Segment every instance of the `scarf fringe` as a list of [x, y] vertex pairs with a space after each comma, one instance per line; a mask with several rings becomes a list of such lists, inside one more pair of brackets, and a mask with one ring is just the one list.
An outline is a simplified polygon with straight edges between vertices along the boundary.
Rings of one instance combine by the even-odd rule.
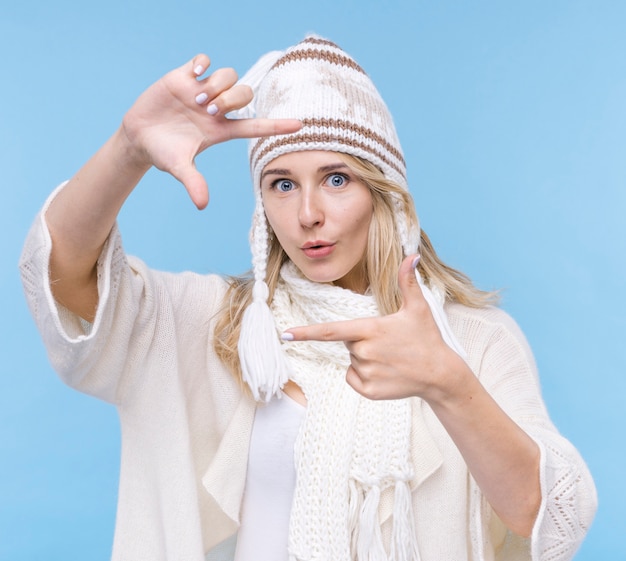
[[351, 552], [357, 551], [358, 543], [360, 514], [363, 506], [363, 495], [359, 487], [354, 479], [350, 478], [349, 481], [349, 498], [348, 521], [348, 526], [350, 537]]
[[416, 529], [413, 512], [411, 491], [409, 482], [398, 480], [395, 485], [394, 497], [393, 520], [390, 554], [389, 561], [420, 561], [420, 559], [415, 530]]
[[357, 559], [360, 561], [387, 561], [387, 557], [383, 543], [378, 513], [381, 491], [379, 485], [373, 485], [365, 494], [360, 514], [359, 533], [357, 541]]
[[382, 532], [378, 517], [381, 491], [378, 485], [373, 486], [364, 494], [357, 482], [351, 479], [350, 486], [349, 526], [351, 533], [351, 549], [359, 561], [420, 561], [412, 504], [412, 495], [409, 480], [396, 480], [394, 490], [394, 504], [392, 518], [393, 522], [389, 556], [387, 556], [383, 543]]

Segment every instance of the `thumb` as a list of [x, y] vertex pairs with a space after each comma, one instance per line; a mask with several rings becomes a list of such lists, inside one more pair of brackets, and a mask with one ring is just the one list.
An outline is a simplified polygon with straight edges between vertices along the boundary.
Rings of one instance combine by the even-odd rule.
[[208, 205], [209, 199], [209, 195], [208, 186], [202, 174], [196, 168], [192, 162], [181, 166], [171, 171], [172, 175], [183, 184], [195, 206], [200, 210], [204, 209]]
[[398, 283], [401, 293], [403, 303], [403, 307], [410, 306], [412, 302], [420, 301], [424, 299], [417, 277], [417, 268], [420, 258], [420, 254], [417, 254], [406, 257], [403, 261], [399, 270], [398, 279]]

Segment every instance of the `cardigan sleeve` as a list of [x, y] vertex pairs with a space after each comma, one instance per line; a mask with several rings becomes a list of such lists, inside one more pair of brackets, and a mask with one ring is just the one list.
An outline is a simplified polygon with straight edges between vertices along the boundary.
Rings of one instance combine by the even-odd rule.
[[119, 405], [143, 374], [158, 362], [158, 368], [172, 370], [177, 363], [178, 349], [183, 336], [185, 344], [193, 339], [186, 333], [206, 320], [221, 295], [217, 278], [189, 274], [175, 275], [151, 270], [140, 260], [125, 255], [117, 225], [113, 227], [99, 257], [97, 265], [98, 291], [98, 307], [92, 324], [85, 322], [55, 301], [50, 287], [49, 262], [52, 243], [45, 219], [46, 210], [61, 186], [50, 197], [35, 220], [26, 239], [20, 261], [20, 268], [24, 290], [29, 307], [42, 338], [51, 364], [63, 382], [80, 391]]
[[[596, 490], [590, 473], [583, 459], [571, 443], [560, 434], [550, 419], [541, 395], [540, 385], [534, 358], [523, 334], [515, 322], [503, 311], [493, 309], [487, 315], [486, 320], [489, 324], [490, 337], [479, 368], [481, 382], [511, 418], [517, 422], [537, 444], [540, 450], [540, 480], [542, 500], [530, 541], [525, 549], [530, 550], [531, 561], [566, 561], [572, 559], [584, 538], [592, 522], [597, 506]], [[509, 535], [503, 547], [519, 551], [521, 538]], [[515, 556], [504, 555], [502, 559], [509, 559]]]
[[49, 264], [52, 242], [45, 219], [45, 214], [52, 200], [65, 184], [61, 184], [50, 196], [35, 220], [27, 236], [19, 263], [24, 291], [28, 305], [44, 343], [51, 364], [63, 381], [75, 389], [113, 403], [119, 402], [126, 359], [129, 352], [142, 289], [141, 279], [132, 275], [122, 248], [121, 239], [116, 225], [112, 230], [97, 262], [98, 291], [98, 307], [93, 324], [86, 322], [55, 301], [50, 287]]

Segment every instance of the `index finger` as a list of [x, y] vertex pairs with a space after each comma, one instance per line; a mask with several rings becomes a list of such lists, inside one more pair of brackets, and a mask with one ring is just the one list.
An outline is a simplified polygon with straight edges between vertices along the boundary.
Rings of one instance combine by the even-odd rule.
[[287, 341], [332, 341], [355, 342], [366, 338], [368, 333], [367, 324], [372, 318], [367, 318], [323, 323], [291, 328], [285, 331], [281, 336], [282, 340]]
[[277, 119], [255, 118], [248, 118], [246, 119], [229, 119], [230, 123], [230, 133], [232, 138], [252, 138], [285, 134], [296, 132], [302, 128], [302, 122], [295, 119]]

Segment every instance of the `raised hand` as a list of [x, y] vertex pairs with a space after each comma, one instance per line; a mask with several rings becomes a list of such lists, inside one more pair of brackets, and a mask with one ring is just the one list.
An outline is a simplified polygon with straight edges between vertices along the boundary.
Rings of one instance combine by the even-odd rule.
[[293, 132], [301, 128], [301, 122], [294, 120], [243, 119], [228, 119], [226, 113], [246, 106], [252, 100], [252, 91], [248, 86], [236, 85], [237, 75], [233, 69], [227, 68], [218, 69], [203, 78], [210, 65], [209, 57], [201, 53], [182, 66], [168, 73], [145, 91], [124, 117], [121, 130], [128, 142], [131, 153], [138, 165], [156, 167], [173, 175], [184, 185], [197, 208], [204, 208], [208, 203], [209, 194], [205, 178], [195, 169], [194, 158], [209, 146], [234, 138], [248, 138]]
[[181, 67], [170, 72], [147, 89], [137, 100], [125, 116], [120, 127], [57, 194], [46, 212], [46, 220], [53, 242], [50, 264], [53, 294], [65, 307], [89, 321], [93, 319], [98, 302], [96, 265], [98, 257], [124, 202], [150, 167], [154, 166], [171, 174], [183, 183], [195, 205], [203, 209], [208, 203], [208, 188], [205, 180], [195, 167], [194, 160], [197, 155], [211, 145], [233, 138], [252, 137], [285, 133], [299, 130], [300, 121], [251, 119], [245, 120], [230, 120], [225, 116], [227, 112], [245, 106], [252, 98], [251, 88], [236, 85], [237, 76], [233, 69], [219, 69], [202, 79], [210, 64], [207, 55], [199, 55]]
[[444, 341], [432, 315], [415, 275], [416, 260], [414, 256], [405, 259], [399, 271], [399, 284], [404, 302], [399, 311], [387, 316], [326, 323], [288, 329], [284, 339], [296, 341], [312, 340], [327, 341], [343, 341], [350, 352], [351, 364], [346, 374], [346, 380], [357, 392], [371, 399], [396, 399], [419, 395], [427, 400], [437, 398], [468, 375], [473, 376], [468, 366]]

